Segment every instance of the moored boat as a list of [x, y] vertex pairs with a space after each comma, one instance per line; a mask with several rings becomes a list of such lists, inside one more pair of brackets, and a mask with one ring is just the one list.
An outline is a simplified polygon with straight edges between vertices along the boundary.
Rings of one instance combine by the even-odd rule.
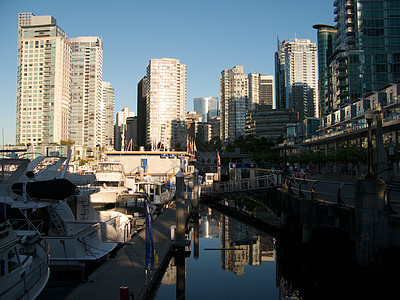
[[[49, 247], [48, 243], [38, 235], [18, 237], [14, 231], [9, 221], [5, 221], [0, 224], [0, 299], [35, 299], [43, 289], [47, 283], [50, 275], [49, 266]], [[2, 204], [4, 210], [4, 205]]]

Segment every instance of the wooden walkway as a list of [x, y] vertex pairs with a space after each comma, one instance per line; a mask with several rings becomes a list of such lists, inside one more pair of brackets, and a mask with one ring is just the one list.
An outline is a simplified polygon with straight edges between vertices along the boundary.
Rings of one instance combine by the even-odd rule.
[[[129, 288], [129, 292], [133, 291], [135, 300], [145, 299], [147, 293], [154, 281], [152, 278], [158, 277], [159, 267], [148, 279], [148, 283], [146, 286], [145, 267], [145, 229], [133, 237], [131, 241], [120, 249], [116, 258], [111, 258], [103, 264], [100, 268], [90, 275], [88, 282], [80, 285], [71, 293], [65, 299], [113, 299], [120, 300], [120, 287], [125, 286]], [[176, 210], [174, 205], [167, 210], [154, 221], [154, 245], [160, 264], [165, 263], [168, 258], [171, 247], [170, 230], [171, 225], [176, 224]]]

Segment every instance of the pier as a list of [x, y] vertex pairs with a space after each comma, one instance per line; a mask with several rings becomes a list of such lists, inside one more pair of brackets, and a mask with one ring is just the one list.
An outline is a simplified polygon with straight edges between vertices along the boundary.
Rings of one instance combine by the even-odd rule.
[[[145, 299], [146, 295], [151, 288], [154, 282], [154, 278], [158, 276], [159, 266], [154, 273], [146, 277], [145, 248], [145, 230], [142, 230], [127, 244], [118, 251], [116, 258], [111, 258], [107, 261], [89, 277], [87, 282], [82, 284], [75, 289], [72, 293], [68, 295], [67, 299], [120, 299], [120, 288], [125, 287], [129, 289], [129, 294], [134, 295], [134, 299]], [[170, 227], [176, 224], [176, 208], [172, 206], [156, 219], [154, 221], [154, 246], [156, 254], [160, 263], [167, 262], [171, 249], [171, 240]]]

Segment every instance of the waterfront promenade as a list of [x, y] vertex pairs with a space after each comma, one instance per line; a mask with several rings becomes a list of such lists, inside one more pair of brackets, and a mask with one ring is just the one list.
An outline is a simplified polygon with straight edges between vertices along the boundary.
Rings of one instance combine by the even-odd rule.
[[[145, 299], [146, 294], [150, 289], [155, 280], [151, 280], [150, 275], [148, 277], [146, 286], [145, 267], [145, 230], [143, 230], [132, 238], [130, 242], [121, 248], [117, 253], [117, 257], [111, 258], [103, 264], [100, 268], [90, 275], [87, 282], [80, 285], [67, 296], [66, 299], [74, 299], [78, 300], [89, 299], [120, 299], [120, 287], [124, 286], [129, 288], [129, 293], [133, 292], [135, 300], [140, 299]], [[167, 261], [171, 247], [171, 241], [170, 226], [176, 224], [176, 210], [174, 205], [165, 211], [158, 218], [154, 220], [154, 245], [160, 264]], [[160, 266], [151, 274], [152, 278], [157, 278]]]

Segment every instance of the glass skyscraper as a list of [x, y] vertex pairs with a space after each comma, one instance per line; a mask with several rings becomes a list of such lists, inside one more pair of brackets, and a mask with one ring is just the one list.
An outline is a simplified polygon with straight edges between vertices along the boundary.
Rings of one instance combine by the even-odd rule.
[[354, 101], [372, 92], [377, 91], [386, 84], [394, 82], [400, 78], [400, 0], [377, 0], [373, 1], [353, 0], [334, 0], [334, 12], [337, 32], [335, 36], [335, 50], [328, 68], [328, 100], [332, 101], [332, 108], [336, 109]]
[[318, 30], [317, 34], [318, 60], [319, 82], [319, 99], [320, 113], [319, 118], [323, 117], [326, 113], [326, 111], [332, 111], [332, 105], [330, 101], [327, 101], [328, 98], [326, 97], [327, 91], [327, 84], [326, 86], [327, 78], [327, 68], [330, 56], [332, 55], [334, 48], [334, 38], [337, 31], [334, 26], [330, 25], [321, 24], [317, 24], [312, 27]]
[[209, 118], [218, 116], [218, 97], [204, 97], [200, 98], [194, 98], [194, 110], [195, 110], [197, 114], [201, 114], [202, 116], [202, 122], [208, 122], [209, 120], [208, 121]]

